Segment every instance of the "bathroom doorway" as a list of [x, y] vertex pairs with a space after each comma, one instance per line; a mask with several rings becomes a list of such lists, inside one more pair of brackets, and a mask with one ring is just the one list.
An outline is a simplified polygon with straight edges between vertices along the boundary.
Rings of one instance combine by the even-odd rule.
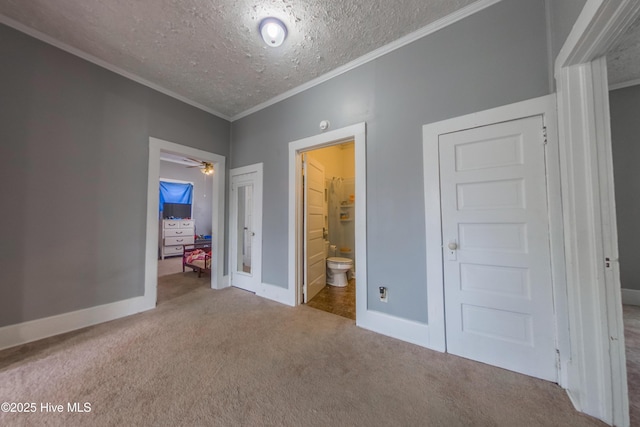
[[[367, 297], [366, 276], [366, 185], [365, 124], [361, 123], [289, 143], [289, 292], [294, 304], [305, 304], [353, 319], [359, 324], [366, 316]], [[315, 182], [312, 191], [304, 184], [311, 179]], [[312, 163], [312, 173], [302, 171]], [[328, 268], [327, 258], [335, 258], [329, 260], [332, 265]]]
[[303, 153], [303, 176], [302, 209], [304, 213], [302, 228], [304, 261], [303, 300], [309, 306], [354, 320], [356, 319], [355, 246], [355, 230], [354, 226], [355, 206], [355, 143], [351, 140], [326, 147], [311, 150]]

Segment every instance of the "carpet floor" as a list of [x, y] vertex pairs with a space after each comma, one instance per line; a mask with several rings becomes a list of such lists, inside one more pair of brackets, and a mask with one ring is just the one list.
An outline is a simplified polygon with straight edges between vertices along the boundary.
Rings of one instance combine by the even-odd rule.
[[158, 277], [174, 274], [182, 271], [182, 256], [175, 256], [171, 257], [167, 257], [163, 260], [158, 260]]
[[[234, 288], [214, 291], [205, 286], [195, 286], [185, 293], [175, 292], [154, 310], [6, 350], [0, 352], [0, 402], [36, 402], [36, 413], [0, 413], [1, 426], [194, 426], [604, 426], [601, 422], [576, 412], [563, 389], [554, 384], [403, 342], [356, 327], [352, 320], [307, 307], [287, 307]], [[178, 274], [159, 278], [159, 287], [193, 283], [193, 275]], [[90, 412], [69, 413], [66, 404], [89, 402]], [[41, 403], [64, 404], [64, 412], [42, 412]]]

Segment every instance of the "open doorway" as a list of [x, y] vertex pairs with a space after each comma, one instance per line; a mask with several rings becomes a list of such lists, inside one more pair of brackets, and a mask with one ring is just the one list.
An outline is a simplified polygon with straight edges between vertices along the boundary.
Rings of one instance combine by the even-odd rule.
[[[367, 285], [366, 278], [366, 185], [365, 124], [362, 123], [289, 143], [289, 293], [294, 305], [306, 303], [318, 297], [317, 304], [328, 309], [333, 304], [334, 309], [344, 316], [347, 309], [344, 305], [335, 305], [340, 298], [352, 303], [355, 298], [355, 312], [344, 317], [354, 318], [360, 323], [360, 316], [366, 312]], [[329, 258], [334, 258], [340, 268], [327, 268]], [[331, 198], [331, 180], [336, 178], [332, 203]], [[332, 221], [331, 212], [336, 216]], [[329, 241], [332, 235], [334, 242]], [[333, 286], [326, 283], [333, 282]]]
[[618, 37], [628, 29], [640, 13], [640, 4], [635, 0], [593, 0], [585, 4], [555, 62], [561, 147], [560, 162], [563, 180], [562, 203], [564, 212], [565, 256], [567, 263], [567, 287], [572, 366], [582, 369], [567, 369], [568, 392], [576, 406], [586, 413], [613, 425], [629, 425], [629, 410], [618, 255], [618, 230], [617, 226], [611, 139], [607, 58]]
[[622, 295], [628, 394], [631, 425], [640, 425], [640, 271], [638, 267], [638, 253], [636, 237], [640, 236], [640, 228], [637, 222], [637, 214], [640, 207], [637, 196], [638, 192], [637, 166], [640, 161], [640, 147], [637, 143], [637, 133], [631, 135], [629, 131], [640, 131], [637, 121], [637, 113], [640, 109], [640, 84], [628, 87], [618, 88], [610, 93], [613, 162], [616, 190], [616, 215], [618, 227], [621, 231], [618, 236], [620, 263], [620, 276]]
[[637, 178], [637, 170], [640, 163], [640, 147], [637, 136], [640, 132], [640, 125], [637, 119], [640, 107], [640, 18], [634, 22], [607, 53], [607, 73], [609, 85], [609, 102], [614, 180], [615, 184], [616, 219], [618, 226], [618, 247], [620, 262], [620, 278], [622, 295], [628, 394], [629, 398], [630, 425], [640, 425], [640, 269], [637, 261], [638, 257], [637, 240], [640, 235], [640, 228], [637, 222], [637, 216], [640, 211], [640, 203], [637, 198], [640, 182]]
[[307, 291], [303, 290], [303, 301], [311, 307], [356, 320], [355, 241], [355, 154], [353, 141], [346, 141], [326, 147], [303, 152], [302, 201], [303, 219], [300, 234], [303, 238], [303, 273]]
[[213, 231], [211, 226], [212, 210], [215, 204], [211, 201], [214, 168], [212, 164], [202, 160], [161, 151], [160, 160], [158, 235], [158, 289], [157, 300], [159, 304], [180, 296], [199, 288], [210, 286], [211, 238]]
[[[149, 158], [147, 204], [147, 228], [145, 266], [145, 286], [144, 299], [146, 308], [152, 308], [156, 306], [158, 294], [158, 262], [162, 255], [162, 247], [165, 237], [179, 237], [164, 235], [161, 225], [164, 219], [160, 220], [159, 215], [160, 196], [159, 189], [159, 184], [161, 176], [161, 155], [165, 157], [170, 156], [194, 159], [195, 163], [201, 162], [195, 169], [199, 169], [202, 164], [209, 165], [214, 170], [207, 179], [211, 179], [211, 184], [205, 190], [202, 200], [208, 199], [207, 207], [203, 209], [201, 216], [210, 215], [210, 220], [203, 218], [202, 226], [205, 230], [195, 230], [196, 223], [189, 218], [182, 218], [174, 224], [175, 229], [188, 231], [193, 230], [193, 239], [196, 244], [197, 235], [207, 236], [199, 231], [210, 231], [211, 239], [206, 239], [209, 243], [210, 251], [208, 285], [215, 290], [225, 287], [223, 269], [225, 231], [224, 226], [224, 186], [226, 166], [224, 157], [213, 153], [150, 137], [149, 142]], [[183, 242], [171, 242], [170, 246], [180, 247], [182, 253]], [[178, 257], [182, 271], [182, 254]]]

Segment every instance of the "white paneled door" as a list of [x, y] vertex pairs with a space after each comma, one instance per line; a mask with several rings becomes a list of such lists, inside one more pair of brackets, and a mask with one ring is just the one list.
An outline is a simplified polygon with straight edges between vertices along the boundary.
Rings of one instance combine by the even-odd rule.
[[439, 139], [446, 332], [447, 352], [553, 382], [557, 381], [555, 333], [546, 184], [543, 125], [542, 118], [537, 116], [441, 135]]
[[303, 161], [304, 175], [304, 275], [303, 290], [305, 303], [309, 301], [326, 286], [326, 262], [323, 233], [324, 221], [324, 181], [325, 177], [324, 166], [306, 153]]

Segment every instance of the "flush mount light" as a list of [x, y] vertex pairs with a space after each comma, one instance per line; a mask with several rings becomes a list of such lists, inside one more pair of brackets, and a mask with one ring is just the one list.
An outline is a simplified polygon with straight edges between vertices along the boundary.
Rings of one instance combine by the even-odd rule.
[[283, 22], [276, 18], [269, 17], [264, 19], [260, 23], [259, 30], [264, 41], [268, 46], [273, 47], [277, 47], [281, 45], [285, 39], [287, 35], [287, 29]]

